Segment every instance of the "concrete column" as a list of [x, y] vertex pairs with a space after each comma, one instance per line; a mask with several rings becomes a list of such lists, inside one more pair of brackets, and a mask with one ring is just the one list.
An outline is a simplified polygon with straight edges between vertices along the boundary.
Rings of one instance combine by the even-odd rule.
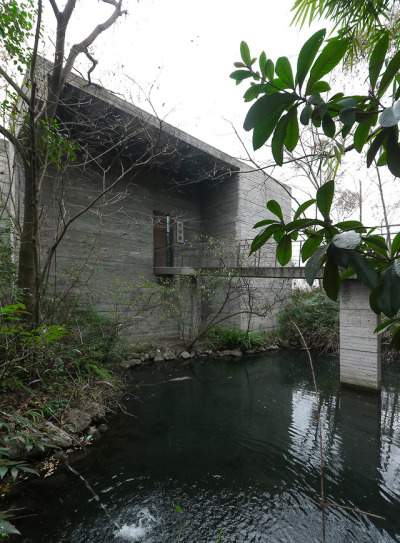
[[370, 291], [360, 283], [352, 279], [342, 281], [340, 300], [340, 381], [344, 385], [372, 390], [379, 392], [381, 387], [380, 337], [373, 333], [381, 319], [370, 309], [369, 302]]

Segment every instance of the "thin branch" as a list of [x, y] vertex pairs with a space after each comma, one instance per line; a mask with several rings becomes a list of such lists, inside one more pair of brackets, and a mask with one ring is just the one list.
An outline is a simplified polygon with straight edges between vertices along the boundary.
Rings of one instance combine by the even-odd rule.
[[97, 66], [98, 62], [89, 52], [87, 48], [84, 52], [89, 60], [92, 62], [92, 65], [90, 69], [88, 70], [87, 77], [90, 86], [92, 84], [91, 79], [91, 74]]
[[6, 138], [8, 140], [20, 151], [22, 150], [22, 146], [20, 142], [9, 130], [4, 127], [0, 125], [0, 134], [3, 134]]
[[17, 93], [22, 100], [24, 100], [24, 102], [28, 104], [29, 102], [29, 97], [22, 90], [12, 79], [0, 66], [0, 74], [7, 82]]

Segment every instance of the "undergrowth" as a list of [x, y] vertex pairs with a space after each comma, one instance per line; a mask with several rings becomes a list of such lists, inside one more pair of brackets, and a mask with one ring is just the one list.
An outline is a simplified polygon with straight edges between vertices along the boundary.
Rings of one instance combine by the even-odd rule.
[[249, 350], [262, 345], [266, 342], [266, 337], [261, 331], [249, 331], [227, 327], [217, 327], [212, 329], [207, 333], [206, 342], [210, 347], [216, 350], [231, 349]]

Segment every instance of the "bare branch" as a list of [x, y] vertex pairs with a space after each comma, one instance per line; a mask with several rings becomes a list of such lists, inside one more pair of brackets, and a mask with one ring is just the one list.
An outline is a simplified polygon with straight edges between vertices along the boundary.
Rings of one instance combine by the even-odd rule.
[[21, 99], [25, 101], [24, 102], [28, 104], [29, 102], [29, 98], [22, 90], [13, 80], [0, 66], [0, 74], [7, 82], [17, 93]]
[[116, 1], [111, 0], [105, 2], [111, 4], [115, 7], [114, 11], [111, 15], [105, 22], [98, 25], [95, 28], [84, 40], [72, 47], [62, 73], [62, 84], [71, 72], [76, 58], [80, 53], [85, 52], [90, 45], [92, 45], [99, 35], [112, 26], [119, 17], [128, 12], [122, 9], [122, 0]]
[[22, 147], [22, 146], [18, 139], [8, 130], [4, 127], [0, 125], [0, 134], [3, 134], [7, 140], [8, 140], [19, 150], [17, 151], [21, 151]]
[[96, 67], [98, 63], [98, 62], [89, 52], [87, 48], [84, 52], [89, 60], [92, 62], [92, 65], [90, 69], [88, 70], [87, 77], [90, 86], [92, 84], [90, 75]]

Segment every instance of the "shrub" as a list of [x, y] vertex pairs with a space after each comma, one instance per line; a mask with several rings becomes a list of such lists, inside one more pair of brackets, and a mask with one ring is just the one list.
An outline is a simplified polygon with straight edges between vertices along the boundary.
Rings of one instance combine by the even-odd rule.
[[216, 327], [209, 331], [206, 336], [206, 341], [210, 344], [212, 348], [219, 350], [224, 349], [237, 349], [248, 350], [257, 346], [259, 346], [265, 343], [265, 338], [261, 332], [257, 331], [249, 331], [227, 327]]
[[339, 341], [339, 303], [331, 300], [322, 292], [318, 290], [309, 291], [295, 290], [289, 301], [284, 304], [279, 313], [279, 333], [282, 338], [296, 338], [301, 344], [301, 339], [292, 321], [294, 321], [300, 329], [309, 348], [316, 349], [323, 352], [328, 351], [334, 352], [338, 351]]

